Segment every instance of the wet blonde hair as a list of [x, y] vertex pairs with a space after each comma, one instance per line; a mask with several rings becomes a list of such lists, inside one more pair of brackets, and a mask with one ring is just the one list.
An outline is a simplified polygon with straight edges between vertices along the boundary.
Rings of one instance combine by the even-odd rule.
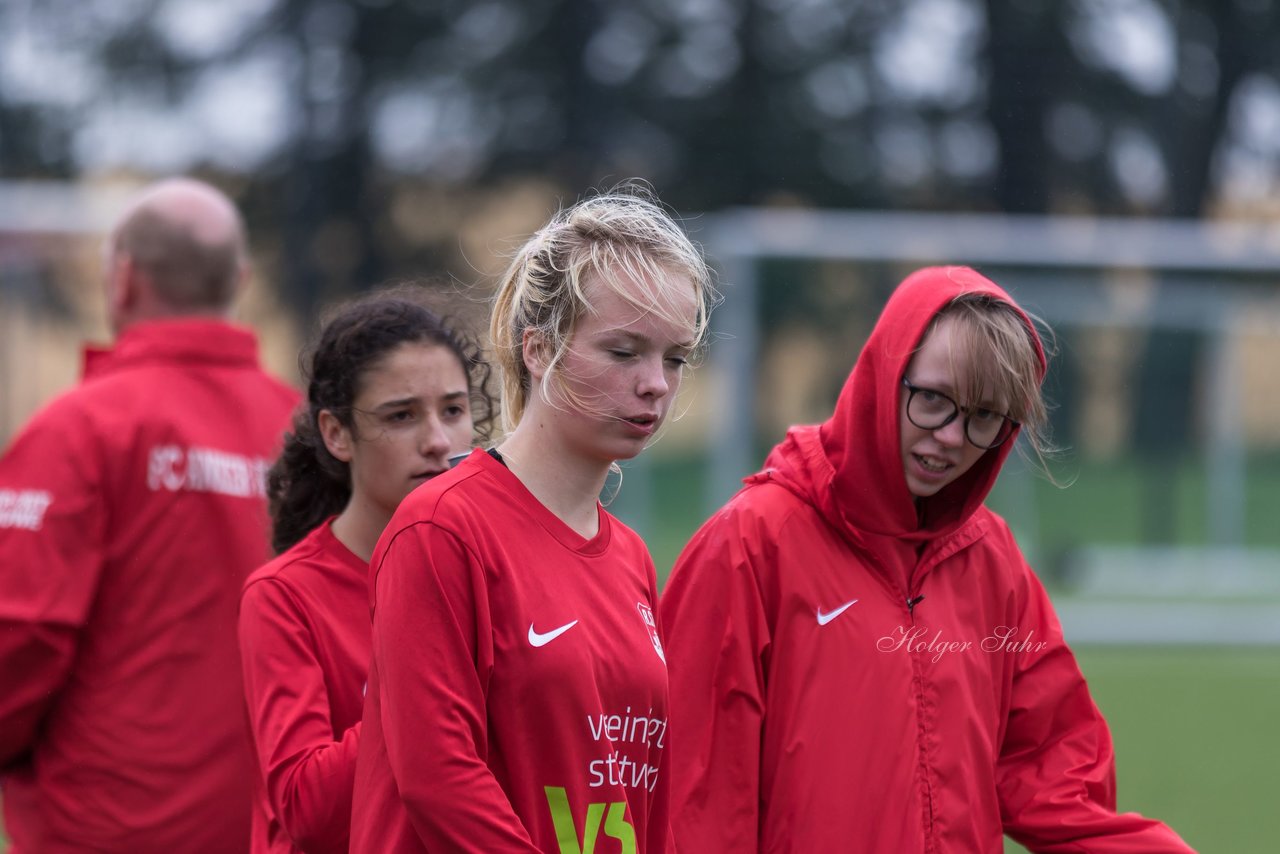
[[[599, 282], [641, 313], [690, 328], [695, 351], [705, 342], [712, 293], [709, 271], [702, 254], [644, 185], [629, 184], [607, 193], [592, 196], [560, 211], [526, 242], [513, 259], [498, 286], [490, 327], [493, 360], [501, 375], [501, 410], [504, 429], [510, 431], [521, 420], [532, 391], [532, 377], [522, 357], [525, 330], [536, 330], [551, 354], [542, 382], [548, 400], [555, 400], [550, 384], [563, 359], [578, 318], [594, 310], [584, 289], [588, 280]], [[678, 288], [691, 288], [696, 302], [693, 317], [678, 316], [675, 308], [681, 301], [671, 299]], [[584, 401], [566, 400], [570, 405], [586, 408]], [[562, 398], [568, 392], [558, 384]]]
[[[1046, 460], [1057, 452], [1049, 434], [1048, 406], [1042, 391], [1041, 364], [1031, 329], [1016, 308], [1007, 302], [987, 294], [969, 293], [957, 296], [935, 315], [921, 343], [946, 319], [952, 319], [950, 359], [953, 373], [953, 385], [960, 405], [966, 407], [978, 406], [984, 399], [1005, 405], [1007, 416], [1021, 424], [1021, 433], [1035, 458], [1047, 473]], [[1047, 360], [1053, 341], [1052, 332], [1043, 320], [1028, 314], [1031, 323], [1045, 332], [1041, 337]]]

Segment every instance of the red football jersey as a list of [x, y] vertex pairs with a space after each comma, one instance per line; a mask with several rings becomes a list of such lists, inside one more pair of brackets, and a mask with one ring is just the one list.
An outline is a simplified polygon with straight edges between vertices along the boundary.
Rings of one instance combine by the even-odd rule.
[[255, 854], [270, 852], [347, 852], [353, 783], [370, 648], [368, 565], [335, 537], [329, 520], [249, 578], [242, 597], [239, 625], [247, 704], [259, 765], [251, 851]]
[[538, 502], [503, 464], [478, 450], [462, 465], [419, 488], [400, 505], [373, 558], [373, 654], [353, 805], [352, 851], [429, 851], [666, 852], [668, 848], [667, 675], [659, 628], [654, 616], [656, 581], [651, 560], [640, 538], [600, 508], [598, 535], [585, 540]]
[[233, 851], [247, 848], [252, 755], [243, 715], [235, 614], [243, 581], [268, 555], [264, 475], [279, 447], [298, 394], [260, 370], [253, 334], [215, 319], [187, 319], [144, 323], [126, 330], [108, 356], [95, 359], [84, 382], [37, 414], [0, 459], [0, 685], [0, 759], [6, 827], [16, 852], [27, 854], [67, 851]]

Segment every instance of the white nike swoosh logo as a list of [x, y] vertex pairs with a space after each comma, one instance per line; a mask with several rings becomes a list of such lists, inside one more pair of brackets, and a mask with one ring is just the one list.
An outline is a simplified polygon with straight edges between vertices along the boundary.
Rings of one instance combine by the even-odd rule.
[[576, 625], [579, 620], [575, 620], [571, 622], [545, 633], [539, 633], [535, 631], [533, 623], [530, 624], [528, 636], [529, 643], [534, 647], [541, 647], [555, 639]]
[[825, 626], [841, 614], [858, 601], [858, 599], [854, 599], [829, 612], [824, 613], [820, 606], [817, 610], [816, 617], [819, 626]]

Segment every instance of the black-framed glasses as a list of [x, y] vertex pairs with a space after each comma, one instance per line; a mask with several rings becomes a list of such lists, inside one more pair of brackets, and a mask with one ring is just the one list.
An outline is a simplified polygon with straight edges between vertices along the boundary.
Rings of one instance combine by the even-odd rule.
[[[909, 392], [907, 404], [907, 417], [914, 426], [923, 430], [933, 431], [945, 427], [957, 417], [962, 409], [951, 397], [936, 390], [916, 386], [903, 376], [902, 384]], [[963, 425], [966, 438], [973, 445], [985, 450], [997, 447], [1007, 440], [1019, 423], [1004, 414], [980, 407], [963, 410], [965, 414]]]

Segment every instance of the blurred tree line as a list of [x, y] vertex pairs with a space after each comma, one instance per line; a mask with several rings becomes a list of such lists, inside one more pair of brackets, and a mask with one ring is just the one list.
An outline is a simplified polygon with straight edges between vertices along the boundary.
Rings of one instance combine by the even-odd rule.
[[649, 179], [668, 203], [685, 212], [752, 204], [804, 204], [839, 207], [1200, 216], [1224, 207], [1265, 205], [1274, 192], [1280, 143], [1280, 11], [1265, 0], [416, 0], [9, 0], [0, 7], [0, 178], [67, 177], [118, 172], [203, 172], [236, 189], [258, 241], [278, 246], [277, 277], [288, 301], [307, 313], [320, 299], [392, 276], [456, 263], [458, 219], [478, 191], [501, 193], [528, 181], [566, 197], [634, 175]]
[[[561, 200], [634, 176], [650, 180], [664, 200], [685, 214], [744, 205], [1197, 217], [1280, 214], [1280, 11], [1271, 0], [6, 0], [0, 4], [0, 179], [133, 179], [180, 172], [202, 174], [232, 192], [246, 213], [258, 259], [289, 309], [306, 319], [331, 298], [390, 279], [444, 273], [463, 283], [492, 274], [508, 251]], [[785, 421], [807, 405], [823, 413], [894, 275], [869, 283], [848, 270], [821, 268], [805, 273], [812, 287], [797, 294], [793, 267], [764, 265], [766, 311], [775, 321], [765, 332], [762, 383], [797, 400], [774, 414]], [[1204, 343], [1193, 333], [1157, 329], [1141, 337], [1131, 404], [1140, 417], [1131, 447], [1150, 462], [1148, 538], [1169, 540], [1172, 470], [1195, 443], [1196, 374]], [[794, 367], [817, 359], [830, 369], [800, 390]], [[0, 293], [31, 299], [18, 277], [0, 263]], [[1075, 386], [1068, 359], [1060, 392], [1070, 412]]]

